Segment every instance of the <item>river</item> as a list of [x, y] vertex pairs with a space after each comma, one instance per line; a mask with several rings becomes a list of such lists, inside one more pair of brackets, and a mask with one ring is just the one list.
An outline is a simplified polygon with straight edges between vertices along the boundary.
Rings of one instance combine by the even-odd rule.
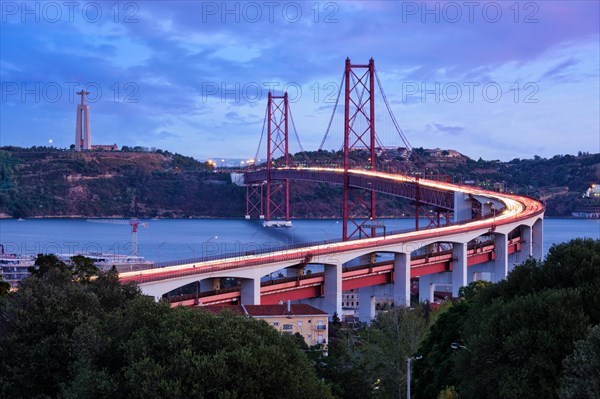
[[[150, 260], [160, 262], [204, 256], [288, 244], [296, 244], [341, 238], [341, 220], [293, 220], [293, 228], [263, 228], [262, 222], [239, 219], [224, 220], [220, 219], [161, 219], [159, 220], [142, 220], [147, 226], [140, 225], [138, 235], [138, 254]], [[5, 252], [21, 254], [54, 253], [71, 254], [75, 252], [96, 252], [128, 254], [132, 253], [131, 228], [128, 224], [95, 223], [84, 219], [27, 219], [23, 220], [3, 219], [0, 222], [0, 241], [5, 247]], [[544, 251], [547, 252], [551, 245], [566, 242], [577, 237], [586, 237], [600, 239], [600, 220], [586, 219], [560, 219], [546, 218], [544, 225]], [[388, 231], [409, 229], [414, 227], [414, 219], [382, 219]], [[427, 224], [424, 220], [421, 225]]]

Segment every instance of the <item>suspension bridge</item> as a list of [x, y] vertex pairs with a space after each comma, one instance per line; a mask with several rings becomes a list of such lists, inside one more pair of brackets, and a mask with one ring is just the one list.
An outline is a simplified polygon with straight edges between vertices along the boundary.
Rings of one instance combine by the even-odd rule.
[[[239, 171], [246, 189], [246, 219], [262, 219], [266, 227], [290, 226], [290, 185], [295, 181], [321, 182], [339, 186], [342, 190], [342, 239], [317, 242], [172, 262], [157, 268], [120, 274], [120, 280], [136, 282], [144, 293], [158, 299], [167, 297], [173, 305], [196, 306], [219, 304], [273, 304], [285, 300], [304, 301], [329, 313], [342, 315], [342, 291], [360, 288], [360, 318], [373, 318], [376, 298], [383, 295], [390, 297], [398, 305], [410, 305], [411, 280], [419, 279], [419, 299], [433, 301], [434, 291], [445, 291], [456, 297], [460, 288], [477, 279], [502, 280], [515, 265], [530, 257], [542, 258], [544, 205], [535, 199], [423, 178], [418, 174], [389, 173], [379, 170], [376, 150], [384, 146], [376, 130], [376, 85], [398, 138], [410, 153], [412, 148], [393, 114], [376, 71], [373, 58], [366, 64], [353, 64], [347, 58], [339, 93], [320, 148], [328, 140], [342, 93], [344, 99], [342, 156], [339, 164], [324, 163], [313, 159], [295, 163], [290, 160], [290, 126], [303, 152], [291, 112], [287, 92], [280, 95], [269, 94], [260, 142], [266, 141], [266, 161]], [[387, 232], [377, 217], [377, 198], [380, 194], [409, 200], [415, 207], [415, 229], [407, 232]], [[192, 286], [195, 292], [184, 295], [170, 295], [177, 290]], [[226, 288], [220, 286], [223, 278], [232, 279], [238, 283]], [[318, 266], [318, 272], [306, 273], [307, 266]], [[423, 229], [418, 223], [427, 216], [429, 224]], [[377, 262], [377, 255], [387, 254], [388, 260]], [[265, 279], [274, 273], [281, 277], [275, 279]], [[418, 164], [418, 158], [411, 157]]]

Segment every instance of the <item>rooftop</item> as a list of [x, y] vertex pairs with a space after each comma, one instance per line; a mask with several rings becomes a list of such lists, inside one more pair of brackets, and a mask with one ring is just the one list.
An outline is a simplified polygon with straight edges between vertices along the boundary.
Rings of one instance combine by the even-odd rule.
[[246, 315], [254, 317], [281, 316], [286, 316], [293, 315], [297, 316], [316, 315], [327, 315], [327, 313], [310, 305], [304, 304], [290, 304], [290, 312], [287, 311], [288, 304], [277, 304], [275, 305], [244, 305], [240, 306], [230, 305], [219, 305], [207, 306], [200, 308], [200, 309], [217, 314], [223, 311], [230, 311], [242, 315]]
[[278, 304], [276, 305], [244, 305], [247, 315], [255, 317], [266, 316], [294, 315], [298, 316], [305, 315], [327, 315], [327, 313], [310, 305], [304, 304], [290, 304], [290, 312], [288, 312], [288, 304]]

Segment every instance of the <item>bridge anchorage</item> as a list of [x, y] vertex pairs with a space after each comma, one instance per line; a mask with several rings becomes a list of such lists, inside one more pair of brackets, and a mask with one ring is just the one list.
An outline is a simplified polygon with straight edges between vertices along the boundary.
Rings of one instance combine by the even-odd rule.
[[[166, 298], [174, 305], [201, 306], [220, 304], [273, 304], [283, 300], [304, 301], [330, 314], [343, 315], [342, 291], [359, 289], [360, 298], [359, 313], [361, 320], [368, 321], [374, 317], [377, 298], [388, 298], [397, 306], [411, 306], [411, 295], [421, 301], [432, 301], [440, 294], [456, 297], [460, 288], [476, 280], [501, 281], [515, 265], [531, 257], [540, 259], [542, 255], [544, 205], [530, 198], [395, 173], [378, 171], [376, 162], [378, 139], [375, 128], [375, 81], [383, 93], [372, 58], [368, 64], [354, 65], [347, 58], [344, 71], [344, 166], [291, 165], [289, 157], [289, 123], [294, 124], [286, 93], [280, 96], [270, 94], [264, 124], [267, 131], [267, 163], [244, 171], [244, 183], [247, 187], [247, 218], [263, 216], [266, 225], [286, 225], [290, 221], [289, 204], [289, 181], [294, 180], [335, 184], [343, 187], [343, 239], [279, 247], [159, 264], [157, 268], [120, 274], [120, 280], [137, 282], [144, 293], [157, 299]], [[427, 216], [431, 222], [423, 230], [417, 220], [413, 231], [388, 231], [376, 214], [376, 193], [404, 198], [415, 203], [417, 216]], [[362, 165], [349, 155], [355, 150], [368, 151], [369, 158]], [[222, 287], [221, 281], [235, 282], [230, 286]], [[411, 292], [418, 279], [418, 292]], [[312, 273], [304, 272], [312, 267]]]

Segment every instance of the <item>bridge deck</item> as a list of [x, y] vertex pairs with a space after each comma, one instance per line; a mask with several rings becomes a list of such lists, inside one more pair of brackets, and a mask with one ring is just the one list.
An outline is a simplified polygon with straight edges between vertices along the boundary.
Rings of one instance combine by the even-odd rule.
[[[366, 174], [361, 171], [349, 171], [349, 183], [351, 187], [375, 191], [381, 193], [413, 200], [417, 199], [417, 190], [420, 202], [446, 210], [452, 210], [454, 205], [454, 190], [420, 184], [421, 180], [410, 177], [391, 181], [382, 176], [372, 173]], [[344, 174], [342, 169], [330, 169], [282, 168], [271, 170], [271, 178], [275, 180], [282, 180], [287, 179], [331, 183], [340, 185], [344, 183]], [[260, 170], [244, 174], [245, 184], [252, 184], [259, 183], [267, 179], [267, 170]]]
[[[140, 284], [242, 268], [246, 268], [281, 262], [305, 262], [315, 257], [330, 255], [355, 250], [375, 250], [383, 245], [407, 243], [439, 238], [442, 242], [448, 235], [487, 230], [492, 233], [498, 226], [508, 225], [537, 216], [544, 212], [544, 205], [532, 198], [488, 191], [469, 186], [458, 186], [453, 184], [420, 179], [419, 183], [420, 189], [427, 188], [443, 193], [452, 193], [457, 191], [472, 195], [487, 197], [505, 205], [504, 209], [499, 213], [486, 219], [469, 221], [465, 223], [432, 229], [350, 241], [303, 246], [298, 248], [287, 248], [259, 254], [246, 254], [230, 259], [216, 259], [199, 263], [188, 263], [157, 269], [150, 269], [141, 271], [120, 273], [121, 281], [132, 281]], [[370, 171], [353, 170], [352, 175], [357, 177], [356, 184], [378, 185], [382, 181], [401, 185], [412, 181], [415, 185], [415, 179], [409, 177]], [[337, 179], [341, 175], [339, 170], [320, 168], [295, 168], [299, 172], [303, 172], [305, 177], [311, 173], [323, 174], [323, 180], [330, 177]], [[290, 168], [281, 172], [294, 173]], [[367, 180], [360, 179], [367, 176]]]
[[[315, 273], [261, 282], [261, 304], [277, 304], [281, 298], [281, 294], [285, 293], [285, 299], [293, 300], [314, 298], [322, 296], [324, 292], [324, 273]], [[347, 290], [393, 282], [394, 263], [389, 261], [378, 262], [343, 268], [342, 281], [343, 291]], [[211, 305], [236, 302], [240, 299], [240, 285], [224, 289], [167, 297], [173, 306], [180, 306]], [[411, 278], [416, 278], [423, 275], [452, 271], [452, 250], [446, 250], [416, 257], [411, 260]], [[491, 240], [477, 245], [472, 245], [468, 250], [467, 266], [471, 266], [495, 260], [494, 242]], [[519, 250], [521, 245], [521, 237], [516, 237], [508, 241], [508, 253], [511, 254]]]

